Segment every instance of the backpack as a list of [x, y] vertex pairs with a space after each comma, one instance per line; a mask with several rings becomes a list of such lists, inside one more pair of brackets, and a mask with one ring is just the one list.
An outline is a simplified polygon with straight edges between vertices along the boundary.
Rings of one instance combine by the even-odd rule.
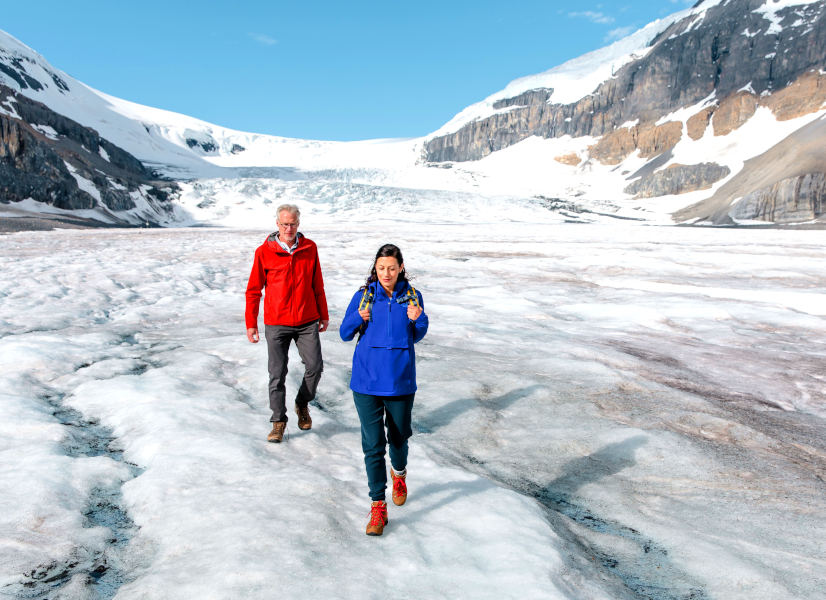
[[[374, 295], [369, 286], [365, 286], [361, 300], [358, 307], [359, 312], [366, 309], [371, 311], [371, 315], [367, 322], [363, 322], [359, 329], [359, 340], [363, 334], [369, 321], [372, 321], [372, 307], [374, 303]], [[400, 304], [407, 304], [412, 303], [419, 308], [420, 305], [416, 289], [409, 285], [405, 295], [397, 297], [395, 301]]]

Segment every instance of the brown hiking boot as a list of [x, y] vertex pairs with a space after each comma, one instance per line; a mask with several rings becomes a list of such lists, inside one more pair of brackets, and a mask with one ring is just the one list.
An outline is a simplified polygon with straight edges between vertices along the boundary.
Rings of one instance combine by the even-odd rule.
[[392, 498], [395, 505], [400, 506], [404, 504], [407, 498], [406, 473], [405, 469], [405, 475], [398, 476], [391, 467], [392, 491]]
[[307, 430], [311, 429], [312, 425], [312, 420], [310, 416], [309, 408], [307, 405], [301, 406], [296, 404], [295, 411], [298, 416], [298, 425], [299, 429], [303, 430]]
[[384, 527], [388, 522], [387, 511], [387, 504], [383, 501], [374, 501], [371, 506], [371, 510], [369, 515], [370, 519], [366, 529], [366, 534], [372, 536], [378, 536], [382, 535]]
[[279, 443], [283, 440], [283, 438], [286, 426], [285, 420], [280, 422], [272, 422], [272, 431], [268, 434], [267, 439], [268, 442]]

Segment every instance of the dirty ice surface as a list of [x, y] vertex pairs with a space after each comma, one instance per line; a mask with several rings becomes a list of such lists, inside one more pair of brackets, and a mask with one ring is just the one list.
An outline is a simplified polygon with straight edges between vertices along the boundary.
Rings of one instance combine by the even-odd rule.
[[[0, 238], [0, 598], [360, 598], [745, 599], [826, 598], [826, 374], [826, 255], [822, 232], [493, 222], [473, 224], [385, 222], [380, 226], [315, 223], [305, 216], [302, 230], [319, 245], [332, 318], [331, 331], [322, 334], [325, 368], [309, 432], [300, 432], [291, 419], [285, 444], [267, 444], [266, 347], [245, 341], [243, 292], [253, 252], [268, 232], [219, 229], [32, 232]], [[390, 521], [381, 539], [364, 536], [369, 503], [355, 411], [347, 384], [353, 345], [339, 341], [336, 330], [347, 301], [365, 276], [376, 248], [388, 240], [400, 245], [431, 320], [430, 333], [417, 347], [419, 388], [415, 404], [407, 505], [388, 509]], [[300, 376], [300, 360], [293, 353], [288, 383], [290, 401]]]

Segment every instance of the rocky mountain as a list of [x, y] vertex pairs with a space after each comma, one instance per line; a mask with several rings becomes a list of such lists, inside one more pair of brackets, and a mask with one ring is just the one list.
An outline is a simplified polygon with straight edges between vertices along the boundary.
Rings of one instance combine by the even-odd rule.
[[0, 46], [0, 203], [16, 208], [41, 203], [49, 215], [73, 216], [75, 222], [84, 219], [111, 225], [146, 225], [166, 222], [173, 209], [169, 197], [178, 189], [175, 183], [161, 177], [128, 152], [100, 135], [97, 131], [76, 121], [23, 93], [43, 92], [48, 89], [54, 94], [70, 96], [74, 82], [60, 73], [40, 63], [29, 54], [8, 43]]
[[[189, 225], [205, 223], [257, 226], [273, 200], [272, 188], [308, 180], [307, 193], [316, 198], [316, 190], [331, 174], [349, 184], [354, 172], [365, 173], [379, 165], [394, 170], [401, 166], [414, 166], [418, 154], [414, 142], [374, 141], [349, 143], [302, 140], [235, 131], [177, 113], [133, 103], [95, 90], [52, 66], [42, 55], [7, 33], [0, 31], [0, 231], [51, 225], [38, 223], [46, 218], [64, 225]], [[336, 175], [342, 168], [348, 170], [345, 176]]]
[[[100, 220], [114, 224], [136, 224], [157, 223], [158, 217], [168, 211], [170, 194], [176, 187], [174, 183], [160, 180], [136, 158], [97, 134], [97, 132], [53, 111], [43, 104], [29, 99], [6, 86], [0, 85], [0, 105], [4, 107], [4, 113], [0, 114], [0, 202], [11, 203], [32, 200], [65, 210], [89, 210]], [[20, 78], [27, 85], [36, 85], [36, 80]]]
[[501, 205], [544, 211], [563, 221], [630, 219], [668, 223], [723, 225], [823, 225], [826, 186], [826, 0], [702, 0], [693, 7], [654, 22], [623, 39], [540, 74], [518, 79], [484, 100], [466, 108], [436, 132], [418, 139], [333, 142], [294, 139], [235, 131], [189, 117], [115, 98], [93, 89], [49, 65], [46, 59], [8, 34], [0, 32], [0, 221], [15, 210], [41, 212], [67, 211], [108, 224], [217, 224], [255, 227], [268, 218], [273, 198], [285, 196], [323, 214], [370, 209], [380, 197], [380, 206], [476, 199], [477, 209]]
[[[545, 87], [496, 94], [473, 117], [444, 128], [424, 144], [428, 162], [473, 162], [535, 136], [542, 138], [594, 138], [585, 151], [559, 154], [555, 159], [573, 169], [590, 162], [622, 168], [631, 156], [645, 161], [642, 167], [629, 171], [623, 192], [641, 198], [683, 194], [726, 183], [711, 196], [675, 214], [678, 220], [724, 224], [752, 219], [783, 223], [824, 218], [822, 181], [826, 172], [826, 139], [815, 134], [823, 128], [818, 119], [804, 123], [787, 140], [806, 139], [808, 153], [804, 162], [768, 160], [772, 156], [785, 156], [780, 148], [796, 144], [778, 139], [770, 149], [733, 169], [725, 164], [725, 157], [710, 153], [693, 164], [680, 164], [674, 150], [711, 137], [726, 137], [747, 124], [760, 110], [769, 111], [776, 121], [789, 121], [822, 114], [826, 90], [826, 3], [782, 0], [706, 0], [662, 23], [651, 24], [646, 42], [623, 58], [612, 52], [591, 71], [611, 61], [610, 75], [574, 101], [566, 101], [566, 90]], [[760, 163], [760, 178], [746, 175]], [[546, 79], [553, 82], [553, 69]]]

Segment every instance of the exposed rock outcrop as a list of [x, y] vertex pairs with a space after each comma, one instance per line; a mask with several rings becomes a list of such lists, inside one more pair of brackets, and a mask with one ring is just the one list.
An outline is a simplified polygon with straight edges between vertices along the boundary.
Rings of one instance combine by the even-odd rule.
[[32, 130], [20, 121], [0, 114], [0, 202], [15, 202], [30, 198], [65, 209], [80, 209], [93, 208], [97, 201], [87, 193], [81, 191], [58, 154], [46, 144], [39, 141]]
[[747, 122], [754, 114], [758, 105], [757, 97], [753, 94], [746, 92], [738, 92], [722, 101], [713, 113], [712, 120], [713, 132], [715, 136], [722, 136], [727, 135]]
[[780, 224], [812, 221], [826, 214], [826, 173], [812, 173], [784, 179], [771, 186], [750, 192], [734, 205], [730, 215], [733, 220], [757, 220]]
[[[16, 55], [0, 47], [0, 71], [9, 77], [22, 89], [26, 89], [30, 88], [36, 91], [44, 90], [43, 84], [34, 77], [29, 74], [27, 66], [32, 67], [32, 59], [28, 57]], [[70, 91], [66, 82], [56, 73], [50, 69], [44, 67], [44, 69], [60, 93], [62, 93]]]
[[743, 169], [730, 178], [709, 198], [677, 212], [674, 216], [678, 221], [697, 221], [715, 224], [731, 224], [736, 220], [762, 220], [773, 223], [785, 223], [825, 218], [823, 199], [822, 177], [826, 170], [826, 120], [816, 119], [797, 130], [764, 153], [746, 161]]
[[177, 190], [176, 184], [160, 180], [137, 159], [117, 146], [102, 138], [95, 132], [0, 84], [0, 104], [9, 109], [0, 114], [0, 202], [7, 203], [31, 199], [69, 210], [103, 207], [112, 211], [127, 211], [137, 207], [136, 201], [140, 199], [151, 210], [140, 217], [141, 222], [152, 221], [169, 209], [170, 194]]
[[636, 198], [648, 198], [666, 195], [680, 194], [709, 188], [716, 182], [730, 174], [730, 168], [712, 163], [702, 163], [694, 165], [685, 165], [675, 164], [645, 176], [641, 177], [625, 188], [625, 193], [634, 194]]
[[785, 87], [761, 99], [761, 105], [768, 106], [778, 120], [783, 121], [809, 114], [821, 108], [826, 102], [826, 74], [820, 71], [812, 71], [805, 73]]
[[604, 164], [614, 165], [620, 163], [635, 150], [639, 150], [641, 157], [648, 158], [657, 156], [676, 145], [682, 134], [682, 122], [668, 122], [658, 126], [650, 122], [628, 128], [620, 128], [602, 137], [598, 143], [589, 147], [590, 155]]
[[691, 117], [686, 122], [687, 135], [694, 141], [701, 139], [705, 134], [714, 111], [714, 107], [706, 107]]
[[529, 106], [533, 104], [540, 104], [547, 101], [551, 97], [553, 90], [549, 89], [537, 89], [527, 91], [512, 98], [503, 99], [496, 102], [492, 105], [496, 109], [518, 106]]
[[554, 160], [562, 164], [571, 166], [575, 166], [581, 163], [582, 161], [581, 157], [576, 153], [569, 153], [564, 155], [556, 156]]

